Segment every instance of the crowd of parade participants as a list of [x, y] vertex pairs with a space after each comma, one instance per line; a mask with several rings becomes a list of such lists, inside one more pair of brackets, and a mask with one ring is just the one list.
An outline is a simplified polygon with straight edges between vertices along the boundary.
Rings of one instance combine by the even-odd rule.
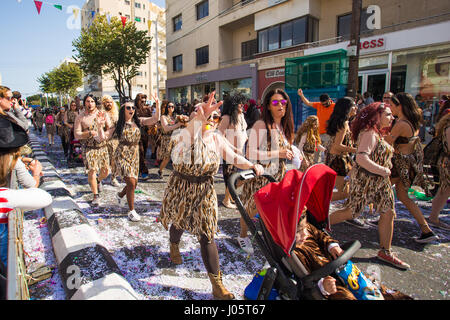
[[[119, 204], [128, 205], [128, 218], [135, 223], [142, 219], [133, 206], [137, 183], [145, 183], [149, 179], [162, 179], [165, 172], [171, 169], [165, 188], [159, 220], [169, 234], [170, 257], [173, 264], [183, 264], [179, 246], [184, 230], [195, 235], [200, 245], [201, 256], [212, 285], [214, 298], [231, 300], [235, 296], [224, 287], [215, 237], [218, 220], [218, 207], [237, 208], [226, 187], [223, 201], [219, 205], [214, 185], [215, 176], [221, 168], [225, 183], [234, 171], [253, 169], [256, 177], [243, 182], [240, 198], [250, 216], [257, 215], [253, 194], [269, 182], [262, 173], [270, 174], [278, 181], [282, 180], [290, 163], [297, 157], [298, 169], [303, 172], [315, 164], [322, 163], [334, 170], [337, 176], [331, 202], [340, 201], [340, 208], [329, 215], [331, 225], [345, 222], [365, 230], [371, 225], [378, 229], [379, 247], [377, 258], [405, 271], [411, 267], [392, 251], [391, 245], [394, 234], [395, 202], [399, 199], [419, 225], [418, 235], [411, 241], [426, 243], [439, 240], [432, 228], [450, 231], [450, 226], [439, 219], [439, 214], [443, 209], [450, 195], [449, 159], [450, 127], [450, 97], [444, 95], [439, 103], [440, 109], [433, 122], [434, 136], [442, 142], [438, 158], [439, 184], [433, 195], [431, 214], [426, 219], [414, 200], [409, 197], [409, 188], [414, 187], [430, 196], [433, 185], [424, 169], [423, 139], [419, 133], [425, 125], [430, 126], [415, 98], [409, 94], [385, 92], [381, 102], [367, 101], [361, 98], [342, 97], [334, 101], [325, 93], [320, 96], [319, 101], [310, 102], [299, 88], [297, 97], [303, 104], [316, 110], [318, 114], [309, 116], [295, 128], [292, 103], [285, 90], [277, 89], [267, 93], [261, 100], [255, 101], [240, 93], [224, 96], [221, 102], [214, 91], [199, 100], [182, 104], [138, 94], [134, 100], [126, 99], [120, 105], [109, 96], [98, 98], [89, 94], [60, 108], [35, 108], [29, 117], [36, 135], [47, 135], [49, 148], [56, 148], [54, 136], [59, 135], [64, 155], [69, 158], [73, 154], [74, 142], [79, 142], [83, 162], [92, 194], [91, 206], [102, 206], [101, 196], [102, 186], [106, 181], [118, 189], [115, 196]], [[13, 102], [10, 88], [0, 87], [1, 117], [20, 125], [23, 117], [17, 118], [20, 106]], [[242, 218], [237, 242], [246, 254], [255, 254], [246, 224]], [[23, 162], [35, 180], [27, 182], [27, 187], [39, 182], [41, 166], [36, 160], [33, 164], [25, 156]], [[0, 187], [7, 187], [9, 172], [0, 172]], [[4, 154], [12, 153], [17, 159], [20, 153], [17, 149], [2, 151], [0, 161], [6, 161]], [[150, 162], [158, 169], [158, 175], [148, 175]], [[330, 282], [325, 282], [327, 291], [336, 292]], [[362, 212], [368, 213], [371, 219], [360, 219]], [[333, 254], [338, 255], [343, 251], [334, 249]]]

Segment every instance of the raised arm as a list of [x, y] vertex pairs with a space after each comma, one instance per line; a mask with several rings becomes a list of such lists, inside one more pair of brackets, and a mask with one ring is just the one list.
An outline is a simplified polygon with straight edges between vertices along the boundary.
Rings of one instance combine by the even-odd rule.
[[161, 112], [160, 107], [159, 100], [157, 96], [156, 95], [152, 95], [152, 97], [154, 100], [156, 104], [156, 113], [151, 117], [141, 117], [139, 118], [142, 124], [143, 125], [147, 126], [151, 126], [158, 122], [159, 121], [161, 117], [160, 112]]
[[304, 95], [302, 89], [298, 89], [298, 94], [302, 100], [304, 104], [310, 107], [313, 107], [313, 102], [310, 102]]

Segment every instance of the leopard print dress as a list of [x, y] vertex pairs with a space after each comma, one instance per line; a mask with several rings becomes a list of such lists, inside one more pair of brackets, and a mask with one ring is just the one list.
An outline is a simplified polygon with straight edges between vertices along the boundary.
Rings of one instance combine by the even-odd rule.
[[[384, 177], [373, 174], [363, 168], [356, 163], [354, 170], [351, 171], [350, 176], [350, 193], [345, 205], [347, 208], [351, 208], [353, 218], [358, 217], [363, 211], [366, 205], [373, 203], [375, 208], [378, 213], [383, 213], [389, 210], [394, 210], [395, 201], [391, 183], [389, 177]], [[378, 142], [371, 154], [369, 155], [369, 159], [381, 166], [391, 169], [392, 165], [391, 161], [394, 151], [393, 147], [386, 142], [383, 138], [378, 137]], [[357, 144], [359, 144], [359, 138]]]
[[428, 196], [431, 196], [430, 187], [430, 182], [426, 180], [425, 174], [423, 170], [423, 149], [420, 142], [420, 138], [418, 136], [413, 138], [414, 148], [412, 154], [402, 154], [398, 152], [395, 152], [392, 160], [393, 168], [391, 176], [400, 178], [400, 180], [407, 190], [412, 186], [418, 186], [422, 188]]
[[[82, 145], [82, 151], [83, 161], [87, 172], [92, 170], [99, 173], [102, 168], [110, 170], [109, 162], [109, 158], [108, 151], [105, 141], [98, 142], [92, 137], [81, 141]], [[97, 131], [98, 127], [96, 118], [92, 127], [90, 130]]]
[[[201, 236], [205, 235], [210, 242], [213, 239], [217, 229], [218, 211], [217, 196], [214, 187], [214, 182], [213, 177], [218, 171], [220, 164], [220, 156], [214, 141], [205, 142], [202, 138], [196, 138], [192, 145], [188, 145], [181, 140], [180, 136], [171, 140], [173, 171], [170, 177], [164, 193], [160, 215], [160, 221], [167, 231], [171, 223], [179, 229], [186, 230], [193, 234], [200, 240]], [[200, 177], [204, 179], [200, 181], [192, 181], [180, 176], [180, 174], [191, 177]]]
[[450, 149], [447, 142], [446, 135], [446, 131], [450, 127], [446, 127], [443, 131], [441, 139], [442, 139], [443, 149], [439, 158], [438, 162], [440, 182], [440, 190], [444, 190], [450, 188]]
[[[109, 158], [109, 162], [112, 169], [113, 167], [113, 172], [112, 176], [115, 177], [116, 177], [114, 174], [115, 169], [114, 168], [114, 164], [115, 152], [118, 146], [119, 142], [118, 138], [114, 136], [107, 140], [106, 142], [106, 146], [108, 150]], [[117, 124], [118, 119], [114, 119], [111, 117], [112, 126], [115, 127]]]
[[[157, 150], [157, 158], [161, 160], [165, 159], [170, 158], [171, 148], [171, 144], [170, 144], [172, 133], [175, 131], [171, 131], [166, 133], [161, 126], [160, 130], [161, 134], [160, 135], [160, 144]], [[174, 117], [165, 116], [163, 116], [167, 118], [168, 125], [174, 125], [176, 122]]]
[[[325, 163], [328, 166], [336, 172], [338, 176], [344, 177], [348, 175], [350, 171], [354, 164], [354, 162], [350, 154], [346, 152], [342, 154], [333, 154], [330, 152], [331, 148], [335, 141], [336, 135], [331, 137], [326, 147], [327, 149]], [[342, 144], [345, 146], [352, 147], [353, 145], [351, 135], [351, 131], [347, 130], [344, 137]]]
[[114, 162], [113, 172], [113, 176], [117, 177], [138, 179], [139, 171], [139, 143], [141, 135], [140, 130], [136, 125], [129, 123], [125, 123], [122, 135], [118, 140], [118, 145], [115, 150], [113, 164]]
[[299, 170], [303, 172], [304, 172], [311, 166], [315, 164], [314, 158], [315, 154], [317, 148], [316, 145], [306, 140], [305, 144], [303, 146], [303, 159]]
[[[253, 195], [260, 189], [264, 186], [269, 183], [269, 179], [259, 176], [254, 178], [244, 181], [242, 189], [242, 193], [240, 197], [246, 211], [251, 215], [256, 214], [257, 210], [256, 205], [254, 201]], [[259, 164], [263, 166], [266, 174], [270, 174], [278, 181], [282, 180], [286, 172], [286, 159], [272, 159], [268, 161], [258, 161]], [[278, 135], [278, 148], [273, 150], [278, 150], [283, 148], [287, 148], [291, 149], [290, 145], [283, 136], [280, 132]], [[267, 141], [267, 151], [272, 151], [271, 144], [270, 132], [271, 131], [267, 130], [269, 133]]]

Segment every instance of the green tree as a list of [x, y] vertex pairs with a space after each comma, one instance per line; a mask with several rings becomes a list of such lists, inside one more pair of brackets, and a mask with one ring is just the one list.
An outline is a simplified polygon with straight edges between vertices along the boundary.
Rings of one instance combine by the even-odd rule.
[[112, 17], [109, 24], [106, 15], [97, 15], [93, 22], [89, 28], [83, 28], [80, 37], [73, 41], [74, 50], [75, 54], [74, 58], [78, 61], [81, 68], [85, 73], [98, 76], [108, 75], [114, 80], [116, 89], [121, 100], [127, 96], [131, 97], [132, 86], [131, 81], [137, 75], [139, 67], [145, 63], [150, 50], [152, 37], [148, 36], [146, 31], [138, 31], [134, 22], [128, 22], [123, 26], [121, 20], [116, 17]]
[[66, 63], [68, 64], [63, 64], [59, 67], [55, 69], [50, 72], [49, 77], [55, 92], [66, 97], [69, 96], [75, 97], [76, 93], [76, 89], [83, 85], [83, 75], [82, 71], [78, 65], [71, 63]]

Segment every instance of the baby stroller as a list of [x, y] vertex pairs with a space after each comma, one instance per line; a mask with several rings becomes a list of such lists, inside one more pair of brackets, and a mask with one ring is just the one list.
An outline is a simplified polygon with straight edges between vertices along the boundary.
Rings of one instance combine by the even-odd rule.
[[271, 175], [263, 175], [271, 182], [255, 193], [254, 197], [260, 217], [256, 223], [250, 218], [236, 192], [236, 181], [241, 180], [247, 180], [255, 177], [254, 171], [245, 171], [234, 173], [227, 182], [229, 191], [250, 231], [270, 266], [267, 271], [257, 296], [259, 300], [267, 300], [272, 288], [276, 289], [282, 299], [291, 300], [305, 299], [310, 300], [320, 300], [324, 299], [317, 285], [319, 280], [334, 272], [351, 258], [361, 246], [359, 241], [348, 242], [340, 247], [345, 251], [341, 256], [316, 271], [309, 273], [295, 254], [291, 254], [294, 247], [297, 224], [304, 207], [308, 207], [307, 216], [308, 221], [320, 230], [329, 229], [328, 213], [336, 176], [336, 172], [323, 164], [318, 164], [310, 167], [304, 174], [298, 170], [292, 170], [288, 171], [282, 181], [278, 183]]
[[82, 146], [80, 142], [80, 141], [75, 139], [74, 136], [73, 130], [71, 130], [70, 137], [69, 147], [68, 156], [67, 162], [69, 167], [73, 167], [76, 163], [82, 163], [83, 161], [82, 150]]

